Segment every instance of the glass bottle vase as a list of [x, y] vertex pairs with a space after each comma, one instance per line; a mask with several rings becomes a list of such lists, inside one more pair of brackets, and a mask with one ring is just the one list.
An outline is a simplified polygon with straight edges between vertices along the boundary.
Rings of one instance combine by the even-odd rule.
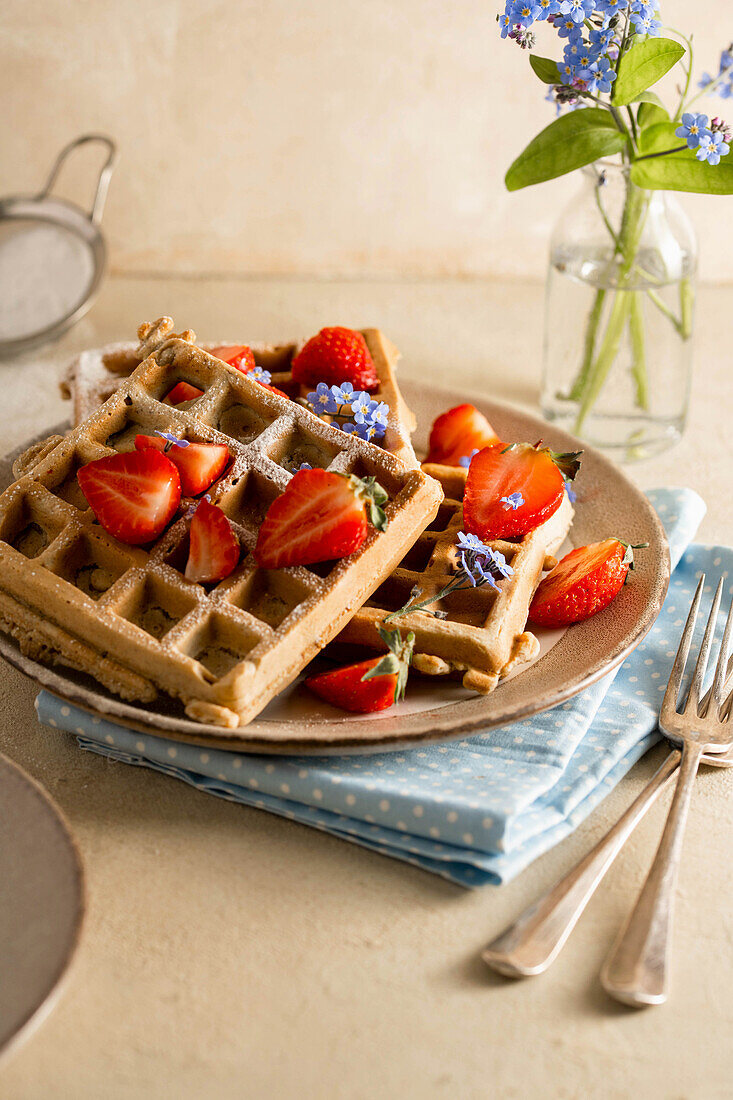
[[697, 245], [694, 230], [676, 198], [668, 193], [643, 191], [632, 183], [626, 166], [600, 162], [582, 169], [582, 190], [562, 213], [553, 233], [547, 282], [541, 405], [544, 416], [621, 461], [632, 461], [654, 455], [677, 443], [684, 429], [690, 392]]

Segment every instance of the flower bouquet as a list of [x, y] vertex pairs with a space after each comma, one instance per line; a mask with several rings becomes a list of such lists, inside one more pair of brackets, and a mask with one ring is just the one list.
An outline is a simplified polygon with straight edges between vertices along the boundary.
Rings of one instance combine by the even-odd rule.
[[[544, 414], [605, 447], [623, 449], [626, 458], [643, 457], [675, 442], [684, 427], [688, 394], [696, 260], [694, 233], [669, 191], [733, 194], [733, 162], [728, 124], [696, 110], [700, 97], [716, 93], [725, 98], [733, 96], [733, 46], [723, 51], [717, 75], [705, 74], [692, 91], [692, 39], [660, 25], [658, 0], [509, 0], [499, 20], [502, 35], [528, 50], [535, 48], [537, 24], [548, 23], [557, 34], [563, 55], [557, 60], [531, 53], [530, 65], [556, 107], [557, 118], [529, 143], [506, 172], [506, 186], [511, 192], [583, 168], [586, 181], [585, 194], [571, 204], [552, 241], [545, 342], [545, 372], [542, 401]], [[669, 106], [650, 88], [672, 70], [680, 71], [673, 104]]]

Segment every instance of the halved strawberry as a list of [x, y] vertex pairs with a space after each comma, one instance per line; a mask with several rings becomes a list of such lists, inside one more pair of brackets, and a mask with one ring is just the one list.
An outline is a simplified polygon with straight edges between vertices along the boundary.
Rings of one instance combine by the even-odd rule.
[[179, 381], [165, 397], [164, 402], [172, 405], [176, 405], [193, 400], [203, 395], [204, 391], [184, 381]]
[[245, 345], [239, 345], [237, 346], [219, 346], [211, 349], [210, 354], [246, 374], [255, 367], [255, 362], [254, 355], [250, 347]]
[[268, 383], [260, 382], [259, 384], [264, 388], [286, 399], [290, 400], [289, 395], [280, 389], [275, 387]]
[[485, 540], [522, 537], [549, 519], [560, 506], [565, 492], [564, 476], [573, 479], [579, 467], [579, 453], [556, 453], [540, 446], [521, 443], [502, 448], [495, 446], [481, 450], [471, 461], [466, 482], [463, 505], [465, 526], [467, 530]]
[[386, 517], [381, 507], [388, 496], [373, 478], [362, 480], [316, 468], [295, 473], [282, 494], [273, 501], [260, 529], [255, 550], [255, 558], [262, 567], [275, 568], [309, 564], [347, 556], [362, 546], [367, 534], [367, 510], [372, 524], [380, 530], [386, 528]]
[[360, 332], [344, 327], [337, 326], [322, 328], [317, 335], [309, 339], [292, 361], [292, 377], [296, 383], [314, 385], [323, 382], [329, 385], [351, 382], [355, 390], [368, 391], [377, 387], [378, 379], [375, 366], [364, 338]]
[[119, 453], [92, 461], [78, 470], [77, 479], [85, 497], [102, 527], [120, 541], [132, 545], [141, 545], [156, 539], [163, 531], [174, 515], [181, 499], [181, 484], [177, 468], [167, 457], [155, 449]]
[[471, 404], [463, 404], [448, 410], [436, 418], [431, 429], [427, 462], [451, 466], [463, 465], [460, 459], [469, 459], [474, 452], [499, 443], [499, 438], [484, 415]]
[[380, 626], [379, 632], [389, 649], [388, 655], [367, 660], [310, 677], [305, 682], [307, 687], [321, 698], [333, 705], [352, 712], [369, 713], [385, 709], [400, 700], [404, 695], [415, 636], [411, 632], [403, 642], [399, 630], [388, 630]]
[[164, 452], [177, 468], [180, 475], [183, 496], [196, 496], [208, 489], [224, 470], [230, 457], [228, 449], [224, 444], [206, 444], [183, 441], [176, 443], [159, 436], [140, 435], [135, 436], [135, 449], [140, 450], [151, 448]]
[[240, 555], [240, 547], [227, 518], [221, 509], [205, 500], [201, 500], [192, 518], [189, 533], [189, 554], [185, 570], [185, 576], [188, 580], [200, 583], [208, 583], [220, 581], [229, 576], [238, 563]]
[[624, 585], [629, 569], [633, 569], [633, 549], [641, 546], [632, 547], [614, 537], [570, 551], [541, 582], [530, 605], [529, 618], [533, 623], [550, 627], [561, 627], [586, 619], [608, 606]]

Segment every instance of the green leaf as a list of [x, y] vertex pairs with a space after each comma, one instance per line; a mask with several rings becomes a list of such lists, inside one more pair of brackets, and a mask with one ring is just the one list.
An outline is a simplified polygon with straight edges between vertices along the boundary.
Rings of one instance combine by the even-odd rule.
[[639, 102], [640, 104], [637, 114], [637, 120], [640, 128], [643, 129], [661, 122], [669, 122], [669, 113], [660, 101], [657, 103], [658, 98], [652, 92], [644, 92], [641, 96], [636, 98], [635, 102]]
[[592, 162], [600, 157], [612, 155], [621, 151], [626, 144], [627, 138], [616, 126], [609, 112], [599, 108], [584, 108], [559, 117], [534, 138], [509, 168], [505, 177], [505, 183], [508, 190], [513, 191], [560, 176]]
[[634, 97], [632, 102], [637, 103], [643, 103], [655, 105], [663, 109], [668, 118], [668, 113], [660, 97], [655, 93], [647, 90]]
[[640, 187], [651, 190], [655, 189], [674, 190], [711, 194], [733, 194], [733, 163], [726, 163], [729, 159], [733, 162], [733, 157], [724, 157], [717, 167], [697, 160], [694, 150], [679, 147], [685, 143], [675, 135], [675, 123], [664, 122], [651, 125], [640, 134], [639, 148], [642, 154], [663, 153], [668, 150], [677, 150], [666, 155], [636, 160], [632, 166], [631, 179]]
[[684, 140], [676, 137], [674, 124], [667, 120], [652, 124], [643, 129], [639, 137], [639, 150], [641, 154], [655, 153], [679, 148], [685, 144]]
[[550, 59], [530, 54], [529, 58], [530, 64], [534, 72], [542, 82], [551, 85], [559, 85], [563, 83], [559, 70], [558, 64]]
[[618, 76], [613, 86], [612, 99], [614, 105], [623, 106], [631, 103], [643, 92], [668, 72], [685, 54], [685, 48], [671, 39], [646, 37], [639, 41], [621, 57], [618, 68]]
[[730, 155], [722, 159], [719, 165], [715, 166], [697, 160], [694, 151], [688, 149], [683, 152], [637, 161], [631, 166], [631, 179], [638, 186], [645, 189], [673, 190], [716, 195], [733, 195], [733, 163], [725, 163], [733, 159]]

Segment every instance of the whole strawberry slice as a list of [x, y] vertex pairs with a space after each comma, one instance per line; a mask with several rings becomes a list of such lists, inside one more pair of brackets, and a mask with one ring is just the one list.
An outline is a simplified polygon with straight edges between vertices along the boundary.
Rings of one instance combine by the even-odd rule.
[[431, 429], [427, 462], [451, 466], [468, 465], [461, 459], [470, 459], [474, 452], [499, 443], [499, 438], [484, 415], [471, 404], [463, 404], [448, 410], [436, 418]]
[[184, 381], [179, 381], [165, 397], [164, 402], [175, 405], [194, 400], [203, 395], [204, 391]]
[[189, 554], [185, 570], [186, 579], [200, 583], [210, 583], [222, 580], [231, 574], [239, 561], [240, 547], [227, 518], [221, 509], [203, 499], [198, 505], [191, 521], [189, 533]]
[[580, 453], [558, 453], [537, 444], [518, 443], [503, 448], [496, 446], [482, 449], [471, 461], [466, 482], [463, 505], [465, 528], [483, 540], [522, 537], [549, 519], [560, 506], [565, 492], [565, 478], [573, 480], [578, 470]]
[[361, 480], [355, 477], [331, 472], [316, 468], [295, 473], [282, 494], [273, 501], [260, 529], [255, 550], [255, 558], [264, 568], [276, 568], [310, 564], [345, 557], [357, 550], [365, 541], [367, 534], [367, 517], [378, 530], [386, 529], [386, 515], [380, 506], [387, 501], [387, 494], [373, 478]]
[[316, 385], [321, 382], [331, 385], [351, 382], [355, 390], [368, 391], [377, 387], [378, 379], [374, 363], [362, 334], [352, 329], [337, 326], [324, 328], [315, 336], [309, 339], [292, 361], [292, 376], [294, 381], [300, 384]]
[[121, 542], [132, 545], [145, 544], [159, 537], [177, 510], [181, 497], [181, 484], [177, 467], [164, 455], [155, 449], [120, 453], [92, 461], [78, 470], [77, 479], [84, 495], [101, 526]]
[[414, 634], [410, 633], [404, 642], [398, 630], [388, 630], [379, 626], [379, 632], [389, 649], [388, 655], [367, 660], [310, 677], [305, 681], [308, 688], [321, 698], [333, 705], [352, 712], [369, 713], [385, 709], [397, 702], [404, 696], [414, 641]]
[[633, 549], [640, 549], [642, 544], [633, 547], [615, 538], [608, 539], [570, 551], [541, 582], [530, 605], [529, 618], [533, 623], [550, 627], [561, 627], [587, 619], [609, 605], [624, 585], [629, 569], [633, 569]]
[[204, 444], [175, 439], [171, 436], [160, 436], [136, 435], [135, 440], [135, 448], [139, 451], [151, 448], [164, 452], [177, 468], [180, 476], [182, 492], [184, 496], [196, 496], [208, 489], [224, 470], [230, 458], [228, 448], [222, 444]]
[[220, 346], [210, 349], [210, 354], [244, 373], [247, 373], [255, 368], [255, 362], [254, 355], [250, 347], [245, 345], [239, 345], [237, 346]]

